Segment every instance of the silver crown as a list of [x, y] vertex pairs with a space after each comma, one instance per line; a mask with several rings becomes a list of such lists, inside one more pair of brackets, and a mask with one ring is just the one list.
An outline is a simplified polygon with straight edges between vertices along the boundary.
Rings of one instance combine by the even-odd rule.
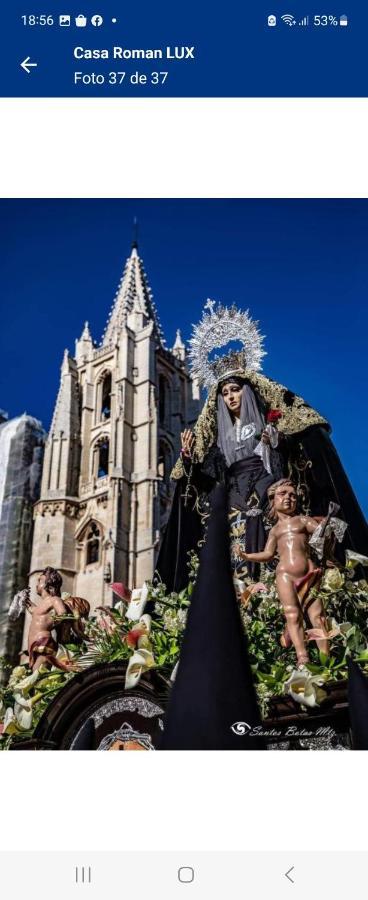
[[[249, 311], [239, 310], [236, 306], [226, 307], [216, 303], [209, 299], [205, 305], [201, 321], [193, 329], [193, 335], [189, 342], [189, 359], [192, 376], [209, 389], [227, 376], [239, 374], [245, 370], [258, 371], [262, 368], [261, 361], [266, 354], [263, 348], [264, 337], [260, 333], [258, 327], [259, 323], [250, 318]], [[224, 347], [230, 342], [235, 340], [242, 343], [243, 349], [239, 351], [231, 351], [221, 356], [217, 354], [211, 361], [208, 356], [214, 349]], [[204, 312], [209, 309], [209, 313]]]

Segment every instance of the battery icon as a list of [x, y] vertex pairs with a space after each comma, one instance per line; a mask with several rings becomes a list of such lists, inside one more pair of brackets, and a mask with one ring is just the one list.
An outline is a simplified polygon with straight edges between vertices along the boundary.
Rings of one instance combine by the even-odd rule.
[[348, 24], [348, 17], [345, 15], [341, 15], [340, 18], [339, 23], [340, 21], [340, 26], [347, 26]]

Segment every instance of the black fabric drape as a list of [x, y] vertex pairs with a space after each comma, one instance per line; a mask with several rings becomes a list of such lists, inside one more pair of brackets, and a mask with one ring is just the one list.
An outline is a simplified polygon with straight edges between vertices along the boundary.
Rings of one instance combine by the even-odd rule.
[[350, 717], [354, 750], [368, 750], [368, 679], [361, 670], [358, 664], [350, 659], [348, 661], [348, 671], [349, 675], [348, 686], [349, 711]]
[[312, 463], [308, 476], [311, 500], [311, 515], [327, 515], [329, 501], [334, 501], [340, 505], [339, 517], [348, 523], [343, 546], [353, 549], [365, 555], [368, 551], [368, 525], [331, 439], [325, 429], [314, 425], [300, 435], [291, 437], [290, 442], [293, 453], [298, 442], [302, 444], [306, 459]]
[[188, 474], [176, 483], [170, 514], [165, 533], [162, 540], [156, 565], [156, 570], [169, 591], [180, 591], [188, 585], [188, 553], [194, 550], [198, 553], [198, 543], [203, 536], [203, 529], [201, 519], [197, 509], [196, 502], [201, 492], [211, 498], [211, 493], [217, 483], [224, 480], [226, 472], [226, 465], [222, 452], [216, 447], [211, 448], [202, 464], [197, 464], [193, 466], [190, 478], [191, 486], [187, 503], [185, 497], [187, 485], [187, 477], [191, 469], [190, 461], [182, 460]]
[[184, 497], [186, 486], [186, 481], [183, 477], [176, 485], [169, 519], [163, 539], [161, 543], [156, 569], [160, 578], [169, 591], [180, 591], [188, 585], [188, 553], [192, 550], [198, 550], [198, 543], [202, 536], [202, 526], [200, 517], [193, 507], [193, 498], [185, 506]]
[[212, 511], [210, 516], [206, 543], [202, 552], [197, 582], [193, 594], [177, 673], [168, 707], [160, 750], [236, 750], [263, 749], [263, 739], [249, 736], [249, 729], [261, 724], [247, 651], [247, 646], [233, 585], [230, 558], [227, 507], [227, 493], [224, 486], [218, 486], [212, 494]]
[[[257, 455], [234, 463], [230, 466], [227, 473], [228, 509], [234, 508], [246, 513], [248, 502], [254, 491], [259, 499], [257, 505], [263, 512], [268, 503], [267, 493], [268, 487], [276, 480], [276, 476], [268, 474], [264, 467], [261, 459]], [[263, 514], [247, 516], [246, 525], [246, 553], [253, 553], [264, 549], [266, 541], [266, 534], [263, 522]], [[250, 577], [256, 579], [259, 575], [260, 566], [253, 562], [247, 562], [247, 569]]]

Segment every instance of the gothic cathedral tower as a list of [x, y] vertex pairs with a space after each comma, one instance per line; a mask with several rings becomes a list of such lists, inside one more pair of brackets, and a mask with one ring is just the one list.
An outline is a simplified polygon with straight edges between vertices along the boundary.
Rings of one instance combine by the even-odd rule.
[[167, 349], [141, 258], [134, 241], [116, 296], [100, 346], [95, 348], [87, 322], [76, 346], [74, 359], [65, 350], [59, 391], [45, 453], [40, 501], [35, 505], [35, 523], [30, 581], [33, 588], [40, 571], [48, 564], [57, 568], [63, 576], [63, 590], [88, 599], [93, 607], [112, 602], [111, 582], [121, 581], [130, 587], [139, 586], [153, 575], [161, 531], [167, 519], [171, 498], [169, 473], [180, 448], [180, 433], [184, 426], [192, 424], [199, 412], [199, 393], [188, 374], [184, 348], [179, 331], [172, 351]]

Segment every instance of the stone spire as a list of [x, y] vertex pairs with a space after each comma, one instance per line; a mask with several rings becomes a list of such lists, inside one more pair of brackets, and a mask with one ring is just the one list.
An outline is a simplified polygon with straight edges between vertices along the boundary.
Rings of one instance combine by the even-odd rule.
[[179, 328], [176, 333], [176, 337], [175, 342], [172, 349], [173, 354], [180, 360], [184, 361], [186, 356], [186, 351], [184, 342], [182, 341], [181, 334]]
[[90, 358], [93, 348], [93, 342], [89, 327], [89, 324], [86, 320], [83, 331], [80, 338], [75, 341], [75, 357], [78, 364], [84, 362]]
[[78, 386], [76, 364], [74, 360], [70, 357], [67, 349], [65, 350], [61, 369], [61, 377], [59, 390], [51, 425], [50, 434], [58, 434], [62, 432], [64, 436], [74, 435], [79, 432], [80, 423], [79, 412]]
[[80, 340], [92, 341], [92, 337], [90, 332], [89, 325], [88, 321], [86, 321], [84, 327]]
[[43, 497], [55, 496], [55, 492], [64, 497], [75, 495], [78, 487], [80, 446], [80, 424], [78, 371], [76, 361], [69, 356], [68, 350], [65, 350], [61, 370], [60, 385], [49, 435], [46, 443], [41, 490]]
[[108, 345], [113, 343], [122, 327], [127, 324], [134, 330], [138, 330], [152, 321], [158, 345], [164, 347], [165, 341], [157, 312], [142, 261], [138, 253], [137, 242], [134, 238], [130, 255], [127, 260], [125, 267], [108, 320], [102, 340], [102, 345]]

